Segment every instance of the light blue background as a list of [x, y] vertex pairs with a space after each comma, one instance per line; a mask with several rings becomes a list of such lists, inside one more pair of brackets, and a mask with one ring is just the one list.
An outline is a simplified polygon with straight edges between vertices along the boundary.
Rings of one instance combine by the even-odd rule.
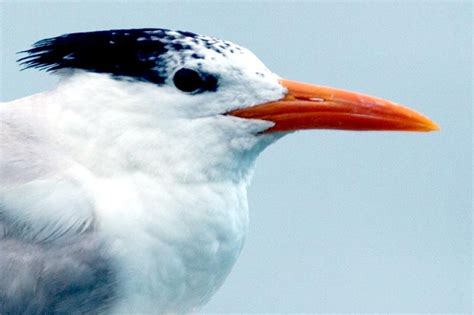
[[245, 249], [227, 281], [203, 311], [210, 312], [472, 312], [472, 235], [472, 6], [471, 2], [443, 3], [422, 2], [400, 3], [262, 2], [258, 3], [196, 2], [131, 2], [73, 3], [69, 2], [17, 3], [12, 2], [1, 3], [1, 100], [9, 100], [52, 88], [56, 78], [33, 70], [19, 72], [15, 52], [26, 49], [35, 41], [69, 32], [116, 28], [161, 27], [189, 30], [230, 40], [250, 48], [274, 71], [283, 77], [360, 91], [407, 104], [431, 117], [441, 125], [441, 132], [426, 134], [403, 133], [301, 132], [287, 137], [265, 151], [259, 160], [249, 195], [251, 210], [251, 228]]

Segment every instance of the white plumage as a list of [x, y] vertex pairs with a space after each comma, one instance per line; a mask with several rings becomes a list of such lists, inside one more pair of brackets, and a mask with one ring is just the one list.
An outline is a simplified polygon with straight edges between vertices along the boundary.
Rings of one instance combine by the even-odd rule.
[[[274, 136], [256, 137], [255, 134], [268, 128], [269, 122], [244, 120], [223, 114], [236, 108], [282, 98], [284, 91], [277, 79], [248, 51], [230, 59], [214, 53], [222, 60], [208, 62], [200, 60], [207, 71], [218, 72], [220, 77], [219, 92], [197, 95], [185, 94], [171, 86], [158, 87], [153, 83], [115, 80], [108, 75], [77, 70], [64, 72], [57, 89], [1, 105], [2, 143], [2, 204], [19, 220], [29, 225], [24, 237], [45, 240], [85, 231], [93, 225], [100, 233], [117, 265], [119, 289], [122, 303], [116, 303], [114, 313], [153, 313], [184, 312], [203, 305], [222, 283], [240, 253], [248, 226], [248, 212], [246, 192], [255, 159], [260, 151], [273, 140]], [[263, 80], [255, 71], [265, 72], [268, 76]]]
[[[56, 89], [0, 105], [1, 140], [0, 246], [6, 254], [0, 264], [10, 275], [0, 279], [0, 297], [9, 302], [0, 307], [0, 312], [23, 311], [29, 302], [25, 289], [28, 283], [48, 274], [44, 267], [19, 274], [8, 268], [15, 264], [24, 264], [27, 271], [36, 260], [41, 266], [50, 264], [45, 257], [53, 249], [59, 260], [66, 257], [67, 247], [78, 247], [70, 261], [75, 267], [51, 264], [53, 271], [64, 270], [55, 277], [77, 272], [79, 278], [90, 269], [92, 274], [82, 290], [68, 291], [71, 302], [61, 302], [51, 285], [40, 284], [41, 298], [34, 292], [31, 297], [42, 312], [83, 311], [110, 313], [183, 313], [197, 310], [209, 300], [230, 271], [242, 248], [248, 228], [247, 189], [256, 157], [267, 146], [291, 129], [284, 125], [284, 132], [266, 133], [269, 128], [278, 127], [283, 115], [274, 115], [275, 119], [253, 119], [229, 113], [288, 98], [289, 92], [285, 85], [249, 51], [231, 43], [189, 33], [163, 30], [125, 30], [63, 36], [38, 43], [28, 64], [57, 71], [61, 79]], [[217, 84], [205, 90], [182, 91], [177, 83], [176, 74], [179, 69], [193, 69], [204, 79], [210, 75]], [[324, 105], [322, 96], [312, 97], [299, 93], [288, 101], [309, 102], [317, 109]], [[27, 263], [23, 249], [33, 247], [35, 256]], [[312, 118], [311, 125], [295, 125], [299, 128], [316, 128], [319, 121]], [[100, 276], [106, 289], [100, 289], [94, 280]], [[87, 252], [81, 244], [99, 244]], [[105, 271], [94, 272], [98, 260]], [[358, 99], [365, 107], [368, 101], [359, 94]], [[342, 121], [335, 121], [336, 128], [344, 128]], [[137, 69], [151, 62], [152, 68]], [[130, 67], [130, 57], [139, 59]], [[12, 284], [6, 279], [16, 279], [18, 283]], [[53, 287], [59, 281], [53, 276]], [[68, 286], [74, 280], [63, 280]], [[152, 43], [151, 49], [143, 43]]]

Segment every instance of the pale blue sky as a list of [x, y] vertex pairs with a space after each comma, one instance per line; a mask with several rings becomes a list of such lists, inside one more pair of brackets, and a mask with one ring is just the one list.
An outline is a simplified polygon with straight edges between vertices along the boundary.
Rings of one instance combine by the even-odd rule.
[[472, 303], [472, 61], [472, 5], [471, 1], [444, 3], [422, 2], [385, 3], [367, 2], [270, 2], [248, 3], [208, 2], [81, 2], [23, 2], [3, 1], [1, 5], [1, 100], [9, 100], [52, 88], [56, 78], [33, 70], [19, 72], [15, 52], [26, 49], [37, 40], [70, 32], [117, 28], [160, 27], [192, 31], [234, 41], [252, 50], [275, 72], [283, 77], [354, 90], [394, 100], [423, 112], [441, 125], [441, 132], [426, 134], [398, 133], [302, 132], [288, 136], [265, 151], [258, 161], [255, 177], [249, 192], [251, 211], [251, 229], [244, 251], [223, 287], [203, 310], [208, 313], [277, 312], [443, 312], [471, 313]]

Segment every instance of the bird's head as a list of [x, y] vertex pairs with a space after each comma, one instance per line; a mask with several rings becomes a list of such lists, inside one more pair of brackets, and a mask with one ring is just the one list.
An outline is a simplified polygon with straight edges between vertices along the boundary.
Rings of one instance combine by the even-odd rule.
[[[215, 141], [228, 141], [242, 147], [242, 151], [264, 146], [280, 136], [292, 131], [306, 129], [385, 130], [416, 131], [429, 131], [439, 129], [434, 122], [410, 109], [386, 100], [337, 89], [286, 80], [274, 74], [250, 51], [233, 43], [193, 33], [163, 29], [131, 29], [69, 34], [40, 41], [27, 51], [29, 55], [19, 60], [28, 68], [33, 67], [53, 71], [64, 69], [74, 69], [103, 75], [146, 96], [147, 114], [161, 126], [179, 126], [189, 135], [209, 137], [209, 130], [216, 134], [220, 133], [226, 137], [215, 136]], [[179, 137], [186, 136], [179, 132]]]

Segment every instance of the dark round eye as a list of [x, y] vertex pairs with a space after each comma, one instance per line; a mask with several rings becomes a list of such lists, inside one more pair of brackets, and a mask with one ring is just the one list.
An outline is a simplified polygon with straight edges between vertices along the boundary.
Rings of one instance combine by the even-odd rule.
[[191, 69], [186, 68], [182, 68], [174, 74], [173, 81], [176, 87], [182, 91], [187, 92], [193, 92], [197, 90], [204, 89], [205, 83], [203, 79], [198, 72]]

